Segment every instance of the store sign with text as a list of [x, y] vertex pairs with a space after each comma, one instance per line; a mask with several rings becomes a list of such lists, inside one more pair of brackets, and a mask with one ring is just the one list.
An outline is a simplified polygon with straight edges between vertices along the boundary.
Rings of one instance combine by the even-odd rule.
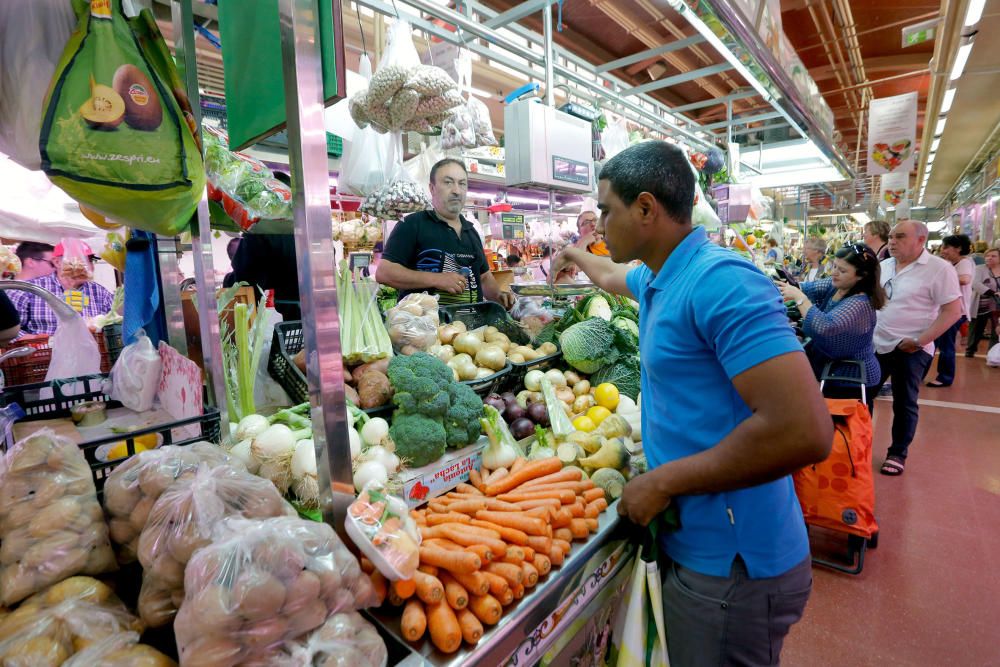
[[915, 157], [916, 135], [917, 92], [897, 96], [872, 100], [870, 104], [869, 115], [867, 158], [868, 175], [878, 175], [897, 173], [907, 174], [913, 169]]

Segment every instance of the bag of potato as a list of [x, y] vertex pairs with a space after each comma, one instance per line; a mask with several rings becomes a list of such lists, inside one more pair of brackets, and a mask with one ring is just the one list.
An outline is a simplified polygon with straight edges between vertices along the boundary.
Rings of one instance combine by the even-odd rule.
[[63, 663], [63, 667], [93, 667], [99, 665], [103, 667], [176, 667], [177, 663], [173, 660], [150, 646], [139, 643], [140, 635], [134, 632], [125, 632], [111, 635], [93, 644]]
[[77, 444], [47, 429], [43, 429], [16, 443], [5, 453], [0, 474], [0, 603], [9, 606], [50, 585], [76, 574], [101, 574], [118, 569], [98, 500], [90, 468]]
[[138, 605], [140, 616], [150, 627], [159, 627], [170, 622], [184, 598], [184, 569], [194, 552], [211, 543], [213, 527], [225, 517], [235, 515], [259, 519], [282, 516], [296, 516], [295, 510], [281, 496], [271, 482], [227, 465], [212, 467], [202, 463], [191, 476], [182, 477], [166, 488], [152, 506], [139, 538], [137, 556], [144, 570]]
[[386, 667], [388, 660], [388, 652], [384, 642], [375, 627], [355, 611], [336, 613], [302, 642], [287, 642], [284, 648], [284, 654], [271, 661], [271, 667]]
[[285, 641], [297, 639], [319, 627], [334, 613], [366, 607], [376, 603], [375, 593], [370, 580], [330, 526], [297, 518], [283, 517], [263, 520], [228, 518], [216, 528], [212, 544], [198, 551], [190, 561], [185, 572], [185, 598], [174, 624], [181, 664], [185, 667], [222, 667], [251, 664], [271, 664]]
[[70, 656], [110, 636], [125, 632], [141, 632], [144, 626], [104, 584], [88, 577], [74, 577], [35, 595], [0, 621], [0, 663], [6, 667], [16, 666], [35, 667], [50, 665], [60, 665]]
[[113, 471], [105, 482], [104, 491], [104, 507], [111, 539], [117, 550], [118, 562], [122, 565], [136, 561], [139, 538], [153, 505], [167, 487], [180, 477], [193, 475], [202, 462], [211, 467], [226, 464], [241, 470], [244, 465], [216, 445], [208, 442], [198, 442], [187, 446], [167, 446], [141, 452], [130, 458]]

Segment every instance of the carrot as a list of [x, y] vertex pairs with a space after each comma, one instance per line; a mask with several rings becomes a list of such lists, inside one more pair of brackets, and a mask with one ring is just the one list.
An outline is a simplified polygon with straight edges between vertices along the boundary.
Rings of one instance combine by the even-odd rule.
[[488, 497], [484, 499], [486, 504], [486, 509], [492, 511], [512, 511], [516, 512], [521, 510], [520, 505], [499, 500], [494, 497]]
[[555, 529], [553, 538], [563, 540], [569, 542], [573, 540], [573, 534], [571, 530], [567, 527]]
[[539, 518], [520, 516], [514, 513], [487, 511], [484, 510], [476, 512], [476, 518], [484, 521], [488, 521], [500, 525], [520, 530], [529, 535], [543, 535], [545, 532], [546, 522]]
[[605, 498], [605, 493], [604, 495], [603, 489], [597, 488], [593, 488], [585, 491], [581, 494], [585, 502], [589, 503], [594, 501], [600, 498]]
[[547, 553], [552, 566], [561, 566], [564, 561], [565, 555], [561, 548], [553, 545]]
[[465, 549], [479, 556], [482, 562], [485, 564], [493, 561], [494, 557], [494, 553], [488, 546], [480, 544], [467, 546], [466, 545]]
[[481, 573], [488, 582], [488, 593], [500, 599], [510, 587], [509, 583], [501, 576], [488, 571], [484, 571]]
[[495, 540], [499, 540], [499, 533], [492, 530], [468, 525], [453, 523], [447, 523], [436, 526], [423, 528], [419, 531], [424, 539], [442, 539], [449, 540], [458, 544], [468, 545], [454, 539], [453, 535], [459, 535], [466, 539], [472, 536], [485, 538]]
[[460, 500], [447, 505], [447, 511], [460, 513], [471, 514], [486, 509], [486, 502], [482, 499], [471, 499], [469, 500]]
[[519, 584], [512, 588], [514, 599], [519, 599], [523, 598], [526, 588], [523, 584]]
[[540, 553], [535, 553], [532, 563], [540, 576], [546, 576], [551, 570], [551, 562], [547, 556]]
[[470, 596], [469, 608], [481, 622], [487, 625], [494, 625], [500, 620], [502, 613], [502, 609], [498, 600], [489, 594], [480, 596]]
[[370, 574], [370, 578], [374, 588], [379, 604], [380, 605], [385, 601], [388, 591], [388, 583], [384, 576], [377, 569]]
[[525, 511], [523, 514], [530, 517], [536, 517], [541, 519], [547, 523], [551, 521], [554, 514], [554, 508], [549, 506], [544, 506]]
[[514, 601], [514, 595], [512, 589], [508, 586], [504, 591], [502, 596], [496, 596], [498, 601], [500, 602], [502, 606], [506, 606], [510, 604]]
[[426, 525], [432, 527], [447, 523], [457, 523], [464, 524], [468, 523], [472, 520], [469, 515], [450, 511], [442, 514], [433, 513], [428, 515], [426, 519]]
[[400, 623], [403, 636], [408, 641], [415, 642], [422, 638], [425, 632], [427, 624], [427, 619], [423, 605], [419, 599], [413, 598], [408, 600], [404, 608]]
[[511, 493], [521, 493], [560, 490], [569, 490], [575, 493], [581, 493], [594, 488], [594, 483], [590, 480], [583, 480], [575, 482], [555, 482], [547, 484], [526, 487], [524, 486], [514, 489]]
[[552, 498], [546, 499], [533, 499], [521, 501], [517, 503], [513, 503], [518, 507], [518, 511], [525, 511], [542, 507], [550, 507], [556, 511], [563, 504], [558, 499]]
[[527, 463], [514, 474], [509, 474], [496, 482], [488, 484], [484, 490], [485, 495], [494, 496], [509, 491], [526, 482], [558, 471], [562, 469], [562, 463], [556, 456], [532, 461]]
[[456, 487], [456, 491], [462, 493], [466, 493], [474, 495], [483, 496], [482, 492], [472, 484], [461, 483]]
[[530, 536], [528, 546], [532, 547], [535, 551], [547, 554], [550, 550], [552, 545], [552, 538], [543, 536]]
[[526, 465], [527, 461], [524, 457], [517, 457], [509, 470], [512, 474], [517, 472]]
[[456, 611], [456, 616], [458, 620], [464, 641], [471, 645], [476, 645], [483, 635], [484, 630], [482, 625], [478, 618], [472, 612], [465, 608]]
[[405, 604], [406, 600], [400, 597], [396, 592], [394, 588], [390, 586], [388, 592], [387, 598], [390, 605], [397, 607], [403, 606]]
[[576, 501], [576, 495], [574, 491], [567, 489], [563, 490], [557, 489], [550, 490], [515, 492], [497, 495], [497, 498], [502, 501], [515, 503], [527, 500], [547, 499], [554, 498], [560, 501], [561, 504], [570, 504]]
[[592, 533], [596, 533], [599, 528], [599, 523], [598, 519], [594, 518], [586, 518], [585, 521], [589, 531]]
[[552, 542], [554, 547], [558, 547], [563, 551], [564, 555], [570, 551], [572, 546], [570, 542], [564, 540], [560, 540], [554, 539]]
[[488, 485], [498, 481], [509, 475], [509, 470], [503, 467], [495, 470], [490, 474], [488, 478], [485, 478], [484, 481]]
[[539, 574], [536, 568], [531, 564], [526, 562], [522, 562], [521, 566], [524, 576], [523, 584], [527, 587], [533, 587], [538, 583]]
[[521, 547], [515, 546], [508, 546], [506, 553], [503, 559], [503, 562], [509, 562], [519, 564], [525, 560], [525, 552]]
[[507, 563], [495, 562], [484, 566], [483, 571], [499, 575], [506, 579], [511, 586], [522, 583], [523, 581], [523, 572], [519, 566]]
[[526, 561], [531, 562], [533, 561], [535, 554], [534, 549], [526, 545], [520, 547], [523, 550]]
[[[473, 527], [477, 531], [484, 531], [482, 532], [469, 532], [445, 526], [439, 526], [439, 533], [457, 544], [467, 547], [477, 548], [482, 547], [491, 551], [493, 556], [498, 558], [503, 557], [507, 549], [506, 544], [497, 537], [496, 538], [486, 534], [486, 529], [482, 529]], [[498, 535], [494, 531], [493, 535]]]
[[436, 547], [452, 551], [464, 551], [464, 547], [448, 540], [433, 538], [431, 539], [424, 539], [422, 543], [423, 546]]
[[465, 551], [452, 551], [438, 547], [427, 547], [420, 545], [420, 557], [422, 561], [449, 571], [450, 572], [471, 573], [480, 569], [482, 565], [481, 559], [476, 554]]
[[435, 603], [440, 601], [444, 595], [444, 588], [440, 579], [434, 575], [427, 574], [418, 569], [415, 573], [413, 579], [416, 585], [416, 594], [419, 599], [426, 603]]
[[447, 504], [437, 499], [430, 501], [428, 506], [430, 510], [434, 513], [439, 514], [443, 514], [449, 511]]
[[445, 653], [453, 653], [461, 646], [462, 638], [461, 628], [454, 612], [445, 601], [426, 606], [427, 623], [432, 643], [440, 650]]
[[585, 512], [585, 506], [582, 501], [578, 500], [577, 502], [569, 506], [569, 508], [574, 518], [584, 518]]
[[444, 587], [444, 596], [450, 606], [455, 610], [464, 609], [468, 603], [468, 593], [464, 587], [450, 575], [446, 573], [442, 575], [441, 580]]
[[585, 518], [596, 518], [607, 508], [608, 504], [604, 498], [600, 498], [587, 504], [585, 508]]
[[500, 536], [500, 538], [509, 543], [523, 546], [527, 544], [527, 534], [522, 531], [516, 529], [498, 525], [493, 523], [477, 519], [473, 519], [471, 523], [473, 526], [490, 529], [496, 531]]
[[557, 472], [525, 482], [522, 487], [526, 489], [529, 487], [566, 481], [577, 482], [582, 479], [582, 471], [576, 468], [565, 468]]
[[360, 565], [363, 572], [367, 574], [370, 574], [375, 571], [374, 565], [369, 559], [365, 557], [360, 557]]
[[452, 577], [465, 588], [470, 595], [482, 595], [489, 592], [489, 582], [482, 572], [477, 571], [470, 573], [466, 573], [448, 572]]
[[438, 568], [433, 566], [421, 563], [419, 567], [418, 566], [418, 571], [431, 576], [438, 576]]
[[470, 484], [474, 487], [483, 492], [485, 488], [480, 472], [473, 468], [470, 472]]
[[553, 528], [560, 528], [568, 526], [573, 518], [572, 510], [568, 507], [561, 507], [554, 515], [551, 521]]
[[413, 578], [409, 579], [393, 581], [391, 585], [393, 592], [401, 599], [405, 600], [411, 598], [416, 591], [416, 584]]

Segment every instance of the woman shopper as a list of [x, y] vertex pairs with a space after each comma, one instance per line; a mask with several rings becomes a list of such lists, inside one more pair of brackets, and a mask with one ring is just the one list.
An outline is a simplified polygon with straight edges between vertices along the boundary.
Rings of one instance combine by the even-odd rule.
[[798, 277], [801, 282], [812, 282], [827, 277], [827, 268], [824, 264], [824, 259], [827, 252], [827, 244], [825, 240], [818, 236], [812, 236], [805, 240], [803, 249], [804, 261], [804, 265]]
[[977, 352], [980, 341], [986, 338], [987, 325], [992, 324], [991, 346], [997, 344], [998, 333], [997, 328], [997, 317], [1000, 312], [1000, 249], [995, 248], [987, 250], [984, 254], [985, 265], [977, 266], [973, 282], [973, 291], [970, 311], [975, 317], [969, 333], [968, 345], [965, 353], [965, 357], [974, 357]]
[[[865, 364], [866, 396], [868, 407], [872, 412], [875, 393], [881, 374], [873, 344], [873, 334], [876, 324], [876, 311], [884, 305], [886, 298], [880, 282], [880, 266], [874, 251], [864, 244], [848, 244], [836, 253], [831, 269], [831, 277], [801, 284], [801, 289], [784, 282], [778, 285], [784, 299], [794, 301], [803, 318], [802, 324], [803, 332], [812, 339], [806, 353], [818, 379], [828, 361], [857, 360]], [[831, 382], [824, 390], [828, 397], [858, 397], [858, 388], [851, 386], [839, 386]]]
[[941, 257], [954, 265], [958, 276], [963, 308], [962, 315], [951, 327], [935, 340], [935, 347], [939, 352], [936, 380], [927, 383], [927, 387], [938, 388], [952, 386], [956, 372], [955, 358], [956, 354], [956, 340], [961, 326], [968, 321], [971, 316], [972, 284], [976, 266], [969, 257], [972, 247], [971, 241], [967, 235], [951, 235], [943, 238], [940, 249]]

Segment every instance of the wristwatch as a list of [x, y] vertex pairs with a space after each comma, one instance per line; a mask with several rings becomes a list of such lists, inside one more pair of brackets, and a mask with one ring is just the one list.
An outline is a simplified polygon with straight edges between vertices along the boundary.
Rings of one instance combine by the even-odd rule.
[[797, 307], [799, 307], [803, 304], [805, 299], [803, 298], [794, 302]]

